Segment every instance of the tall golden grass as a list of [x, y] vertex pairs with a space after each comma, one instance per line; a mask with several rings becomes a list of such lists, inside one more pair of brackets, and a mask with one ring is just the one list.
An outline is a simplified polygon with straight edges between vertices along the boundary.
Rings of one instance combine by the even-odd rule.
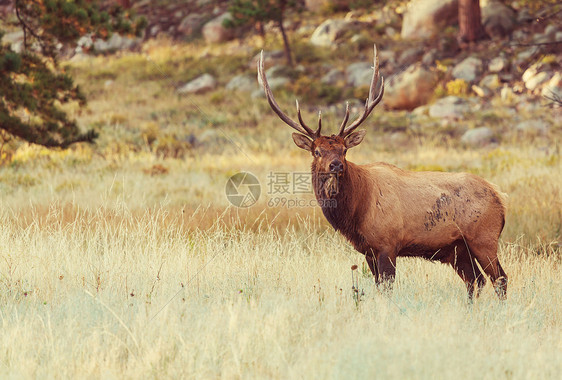
[[[341, 237], [329, 229], [315, 229], [311, 219], [296, 220], [290, 228], [276, 229], [264, 224], [256, 229], [232, 226], [220, 219], [207, 228], [185, 230], [192, 217], [163, 207], [143, 212], [130, 212], [125, 205], [120, 209], [70, 212], [60, 207], [29, 213], [23, 222], [14, 210], [4, 206], [0, 212], [0, 317], [1, 377], [105, 377], [128, 378], [148, 377], [239, 378], [355, 378], [359, 377], [420, 378], [555, 378], [562, 369], [562, 296], [560, 254], [547, 244], [537, 242], [529, 247], [502, 242], [499, 256], [510, 277], [508, 301], [499, 302], [489, 284], [474, 305], [467, 304], [464, 285], [450, 267], [414, 259], [399, 260], [396, 287], [391, 295], [377, 290], [361, 258]], [[352, 291], [351, 265], [360, 264], [358, 286], [363, 294], [357, 302]]]

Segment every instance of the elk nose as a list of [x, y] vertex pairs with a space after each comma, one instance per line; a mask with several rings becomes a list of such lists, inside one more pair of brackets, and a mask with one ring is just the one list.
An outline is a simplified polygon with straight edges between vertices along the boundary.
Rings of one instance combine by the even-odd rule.
[[339, 160], [334, 160], [329, 166], [330, 172], [342, 172], [343, 170], [343, 163]]

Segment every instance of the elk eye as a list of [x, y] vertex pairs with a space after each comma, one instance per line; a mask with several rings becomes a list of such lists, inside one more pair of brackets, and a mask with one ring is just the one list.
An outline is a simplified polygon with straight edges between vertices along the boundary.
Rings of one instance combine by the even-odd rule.
[[347, 148], [345, 148], [343, 152], [344, 156], [347, 152]]
[[315, 150], [314, 154], [316, 157], [320, 157], [320, 151], [319, 150]]

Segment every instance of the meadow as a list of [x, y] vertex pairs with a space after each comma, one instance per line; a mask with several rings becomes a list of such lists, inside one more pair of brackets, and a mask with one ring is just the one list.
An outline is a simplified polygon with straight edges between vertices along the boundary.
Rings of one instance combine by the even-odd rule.
[[[475, 112], [455, 125], [377, 109], [367, 123], [367, 139], [347, 156], [354, 163], [385, 161], [410, 170], [470, 171], [496, 184], [509, 195], [507, 220], [500, 244], [500, 260], [509, 277], [508, 300], [500, 303], [489, 283], [474, 304], [467, 304], [465, 286], [450, 267], [418, 259], [399, 259], [394, 292], [382, 292], [374, 284], [362, 257], [326, 223], [318, 207], [271, 207], [267, 183], [270, 172], [307, 172], [311, 158], [292, 144], [288, 128], [277, 121], [264, 100], [219, 90], [186, 98], [173, 94], [173, 85], [197, 70], [199, 47], [172, 48], [164, 43], [148, 47], [142, 52], [75, 62], [68, 67], [90, 97], [88, 110], [69, 109], [82, 123], [100, 127], [101, 136], [96, 146], [80, 145], [66, 151], [51, 151], [23, 144], [4, 146], [0, 176], [0, 377], [5, 378], [438, 378], [486, 379], [557, 378], [562, 371], [562, 316], [561, 251], [562, 209], [559, 110], [544, 107], [512, 113], [506, 107]], [[251, 171], [262, 183], [262, 196], [254, 206], [242, 210], [229, 204], [224, 191], [227, 178], [240, 171]], [[477, 125], [492, 125], [498, 137], [496, 144], [476, 149], [459, 145], [457, 128], [469, 128]], [[226, 64], [218, 50], [206, 50], [206, 63], [224, 76], [246, 69], [242, 52], [234, 45], [221, 48], [233, 57]], [[516, 117], [548, 119], [552, 126], [547, 134], [521, 134], [511, 129]], [[293, 93], [279, 94], [281, 106], [292, 112]], [[328, 129], [338, 125], [340, 114], [327, 112], [324, 121]], [[356, 272], [358, 292], [352, 291], [352, 265], [360, 266]], [[290, 194], [291, 199], [311, 199], [311, 194]], [[312, 118], [316, 109], [306, 109], [305, 118]], [[197, 142], [186, 142], [192, 134]]]

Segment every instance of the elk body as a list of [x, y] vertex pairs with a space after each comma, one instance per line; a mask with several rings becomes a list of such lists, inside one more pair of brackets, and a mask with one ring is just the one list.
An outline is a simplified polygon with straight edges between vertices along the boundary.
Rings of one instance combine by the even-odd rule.
[[380, 91], [375, 91], [379, 76], [377, 51], [375, 46], [374, 70], [369, 93], [363, 114], [348, 126], [349, 104], [338, 135], [321, 135], [321, 113], [319, 117], [318, 128], [314, 131], [303, 122], [297, 100], [298, 123], [294, 121], [281, 110], [273, 96], [264, 71], [263, 53], [258, 65], [258, 75], [263, 85], [267, 99], [271, 107], [283, 121], [297, 131], [292, 136], [296, 145], [312, 154], [313, 160], [311, 168], [315, 195], [327, 220], [352, 243], [355, 249], [365, 255], [367, 263], [378, 284], [384, 281], [392, 282], [395, 276], [396, 260], [397, 256], [415, 256], [450, 264], [466, 284], [469, 299], [472, 299], [476, 285], [478, 295], [486, 280], [479, 266], [490, 277], [500, 300], [506, 297], [507, 277], [498, 260], [498, 240], [505, 223], [505, 209], [503, 196], [494, 185], [475, 175], [463, 173], [421, 172], [407, 171], [386, 163], [358, 165], [346, 160], [347, 150], [361, 143], [367, 131], [356, 129], [369, 115], [382, 98], [384, 91], [384, 78], [381, 78]]

